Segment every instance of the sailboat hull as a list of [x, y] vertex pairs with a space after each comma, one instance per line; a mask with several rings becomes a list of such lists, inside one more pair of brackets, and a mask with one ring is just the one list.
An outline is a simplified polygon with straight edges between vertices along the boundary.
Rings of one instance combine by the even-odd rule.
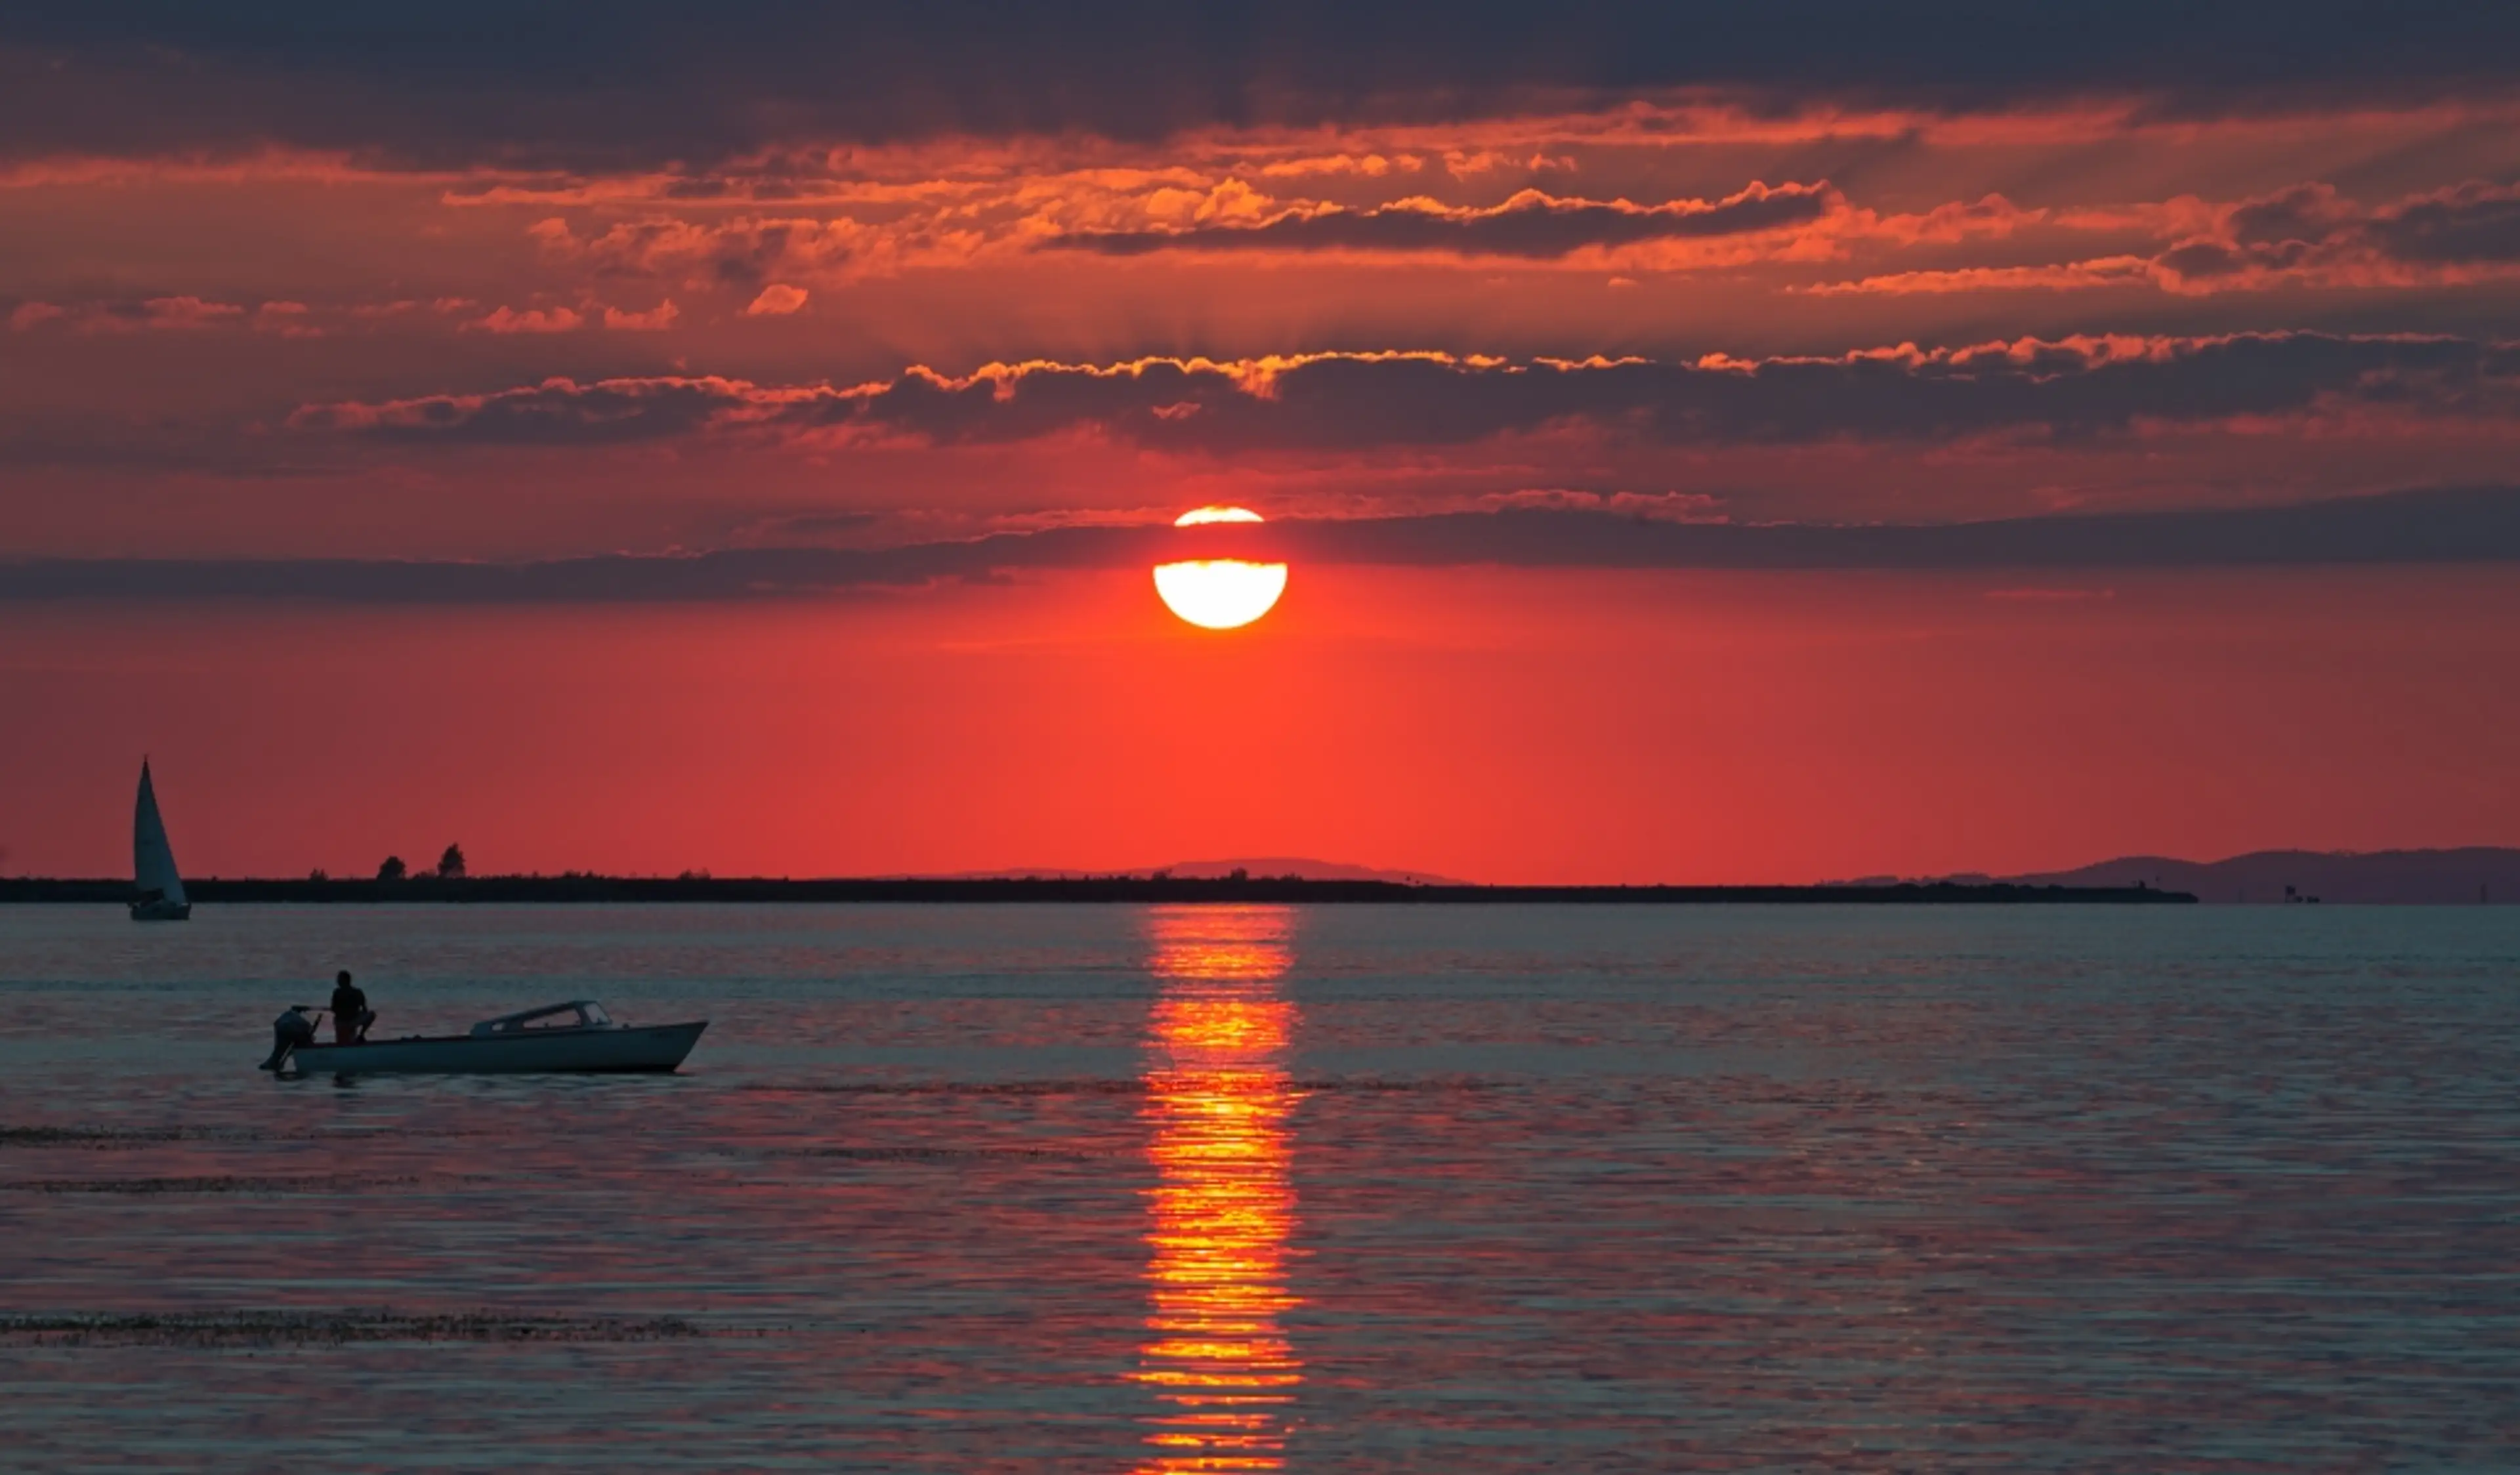
[[128, 904], [130, 918], [136, 921], [181, 921], [190, 919], [191, 907], [189, 903], [178, 903], [159, 898], [136, 900]]

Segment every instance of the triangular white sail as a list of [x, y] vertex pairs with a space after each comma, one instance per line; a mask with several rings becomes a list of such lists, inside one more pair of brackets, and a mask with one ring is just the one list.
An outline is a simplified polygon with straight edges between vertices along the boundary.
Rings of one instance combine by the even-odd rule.
[[136, 890], [143, 899], [157, 892], [170, 905], [183, 908], [188, 903], [159, 811], [148, 763], [145, 759], [137, 795], [134, 823], [134, 863]]

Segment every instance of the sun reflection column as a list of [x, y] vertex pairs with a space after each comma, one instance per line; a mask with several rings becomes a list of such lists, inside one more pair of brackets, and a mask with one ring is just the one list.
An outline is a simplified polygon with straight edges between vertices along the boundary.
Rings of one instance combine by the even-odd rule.
[[1150, 1159], [1158, 1177], [1150, 1196], [1149, 1334], [1135, 1377], [1155, 1389], [1163, 1410], [1150, 1417], [1145, 1471], [1276, 1470], [1283, 1463], [1286, 1416], [1302, 1368], [1279, 1319], [1296, 1302], [1285, 1290], [1284, 1260], [1297, 1210], [1289, 1173], [1292, 1144], [1286, 1118], [1296, 1096], [1283, 1065], [1294, 1008], [1279, 992], [1291, 959], [1293, 912], [1278, 907], [1159, 908], [1148, 915], [1151, 967], [1161, 984], [1152, 1018], [1146, 1079]]

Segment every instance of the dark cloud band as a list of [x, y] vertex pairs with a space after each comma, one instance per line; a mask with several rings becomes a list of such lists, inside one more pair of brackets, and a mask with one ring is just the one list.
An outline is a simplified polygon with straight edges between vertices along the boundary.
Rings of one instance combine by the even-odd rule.
[[1245, 554], [1317, 563], [1441, 567], [1494, 565], [1531, 568], [2022, 570], [2484, 563], [2520, 562], [2520, 487], [2429, 490], [2272, 508], [2027, 518], [1942, 525], [1745, 525], [1654, 521], [1594, 511], [1519, 510], [1374, 519], [1287, 521], [1258, 529], [1068, 528], [879, 550], [775, 549], [651, 557], [612, 556], [514, 564], [344, 560], [38, 560], [0, 564], [0, 601], [277, 601], [375, 604], [492, 604], [724, 602], [800, 597], [992, 578], [1031, 570], [1144, 567], [1171, 558]]
[[1213, 453], [1457, 445], [1574, 422], [1662, 444], [1796, 444], [1842, 438], [1911, 442], [2016, 432], [2066, 440], [2123, 430], [2138, 423], [2192, 424], [2347, 404], [2502, 417], [2520, 375], [2520, 347], [2454, 337], [2291, 333], [2197, 338], [2024, 340], [1949, 350], [1892, 349], [1828, 358], [1507, 362], [1434, 354], [1328, 354], [1240, 363], [1157, 359], [1117, 366], [1033, 364], [951, 380], [921, 369], [872, 386], [766, 386], [718, 378], [555, 380], [495, 393], [304, 407], [292, 420], [296, 428], [410, 444], [601, 445], [698, 434], [857, 433], [947, 444], [1021, 441], [1090, 425], [1154, 449]]
[[1554, 198], [1531, 191], [1493, 208], [1452, 209], [1406, 203], [1365, 210], [1328, 209], [1285, 214], [1259, 224], [1140, 231], [1076, 233], [1051, 238], [1045, 246], [1114, 255], [1137, 255], [1165, 250], [1414, 252], [1549, 259], [1588, 247], [1609, 248], [1654, 241], [1715, 238], [1779, 229], [1815, 221], [1829, 208], [1834, 194], [1823, 184], [1757, 185], [1722, 201], [1677, 201], [1654, 206]]
[[2248, 202], [2232, 210], [2215, 234], [2179, 244], [2156, 260], [2185, 280], [2207, 282], [2243, 274], [2274, 275], [2389, 266], [2447, 268], [2504, 265], [2520, 261], [2520, 189], [2478, 181], [2373, 208], [2346, 201], [2329, 185], [2308, 185]]
[[248, 6], [110, 0], [0, 8], [0, 153], [150, 154], [292, 145], [401, 162], [601, 168], [708, 163], [797, 139], [865, 140], [1080, 132], [1142, 140], [1207, 126], [1468, 119], [1513, 113], [1537, 99], [1595, 106], [1674, 89], [1724, 89], [1787, 100], [1884, 101], [1953, 112], [2094, 92], [2140, 93], [2185, 112], [2224, 112], [2343, 99], [2422, 99], [2504, 90], [2520, 70], [2520, 11], [2473, 0], [2403, 0], [2384, 8], [2333, 0], [2129, 0], [2106, 8], [1792, 0], [1725, 8], [1626, 0], [1573, 7], [1346, 0], [1249, 7], [1117, 0], [1063, 6], [1010, 6], [979, 0], [874, 0], [842, 7], [780, 3], [696, 7], [653, 0], [559, 0], [526, 7], [473, 0], [402, 7], [283, 0]]

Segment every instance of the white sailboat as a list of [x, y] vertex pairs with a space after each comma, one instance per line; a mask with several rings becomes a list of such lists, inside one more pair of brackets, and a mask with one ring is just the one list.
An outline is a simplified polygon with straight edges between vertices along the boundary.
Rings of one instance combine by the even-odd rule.
[[149, 765], [145, 757], [135, 804], [134, 828], [135, 895], [128, 906], [133, 920], [188, 920], [190, 909], [157, 801]]

